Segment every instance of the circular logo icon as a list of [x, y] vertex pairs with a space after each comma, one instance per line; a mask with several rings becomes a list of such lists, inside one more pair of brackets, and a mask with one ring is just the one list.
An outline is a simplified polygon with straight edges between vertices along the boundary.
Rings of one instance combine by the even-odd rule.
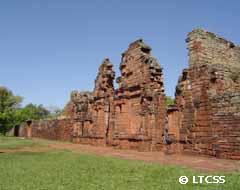
[[188, 179], [187, 176], [183, 176], [179, 177], [179, 183], [182, 184], [187, 184], [188, 183]]

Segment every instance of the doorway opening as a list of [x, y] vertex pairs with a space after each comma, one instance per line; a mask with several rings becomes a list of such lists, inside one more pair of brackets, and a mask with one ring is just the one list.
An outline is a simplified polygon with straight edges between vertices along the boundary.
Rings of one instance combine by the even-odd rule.
[[14, 128], [14, 135], [15, 137], [19, 137], [19, 135], [20, 125], [16, 125]]

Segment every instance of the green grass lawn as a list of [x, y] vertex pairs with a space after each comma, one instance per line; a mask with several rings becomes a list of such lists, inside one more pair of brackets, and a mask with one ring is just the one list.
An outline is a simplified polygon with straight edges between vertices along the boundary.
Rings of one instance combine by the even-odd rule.
[[[183, 175], [190, 177], [194, 175], [200, 175], [201, 173], [173, 166], [163, 166], [155, 164], [148, 164], [143, 162], [123, 160], [115, 158], [73, 153], [68, 151], [53, 151], [48, 152], [36, 153], [25, 152], [11, 153], [0, 153], [0, 190], [77, 190], [81, 189], [85, 190], [92, 189], [99, 190], [103, 189], [126, 190], [130, 189], [137, 190], [145, 189], [146, 190], [153, 190], [157, 189], [162, 190], [179, 190], [177, 189], [206, 190], [213, 189], [220, 190], [224, 189], [235, 190], [240, 189], [240, 173], [220, 173], [226, 176], [226, 184], [198, 185], [194, 185], [191, 183], [184, 185], [179, 184], [178, 178]], [[8, 141], [10, 146], [11, 148], [14, 140], [16, 144], [25, 141], [25, 140], [13, 138]], [[28, 144], [30, 140], [26, 140], [25, 144]], [[213, 175], [220, 175], [218, 172]], [[208, 173], [202, 175], [212, 175]], [[5, 148], [7, 144], [5, 140]]]
[[0, 149], [4, 150], [5, 149], [20, 149], [26, 147], [33, 147], [46, 146], [51, 141], [43, 140], [33, 141], [29, 139], [23, 138], [10, 137], [0, 136]]

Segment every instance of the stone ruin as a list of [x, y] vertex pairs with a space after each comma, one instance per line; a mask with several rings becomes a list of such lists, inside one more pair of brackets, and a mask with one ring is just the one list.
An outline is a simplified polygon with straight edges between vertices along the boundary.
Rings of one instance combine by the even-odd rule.
[[195, 30], [188, 34], [186, 41], [188, 43], [189, 57], [189, 68], [184, 70], [179, 79], [176, 89], [176, 111], [174, 111], [177, 116], [178, 129], [177, 140], [182, 144], [184, 152], [196, 153], [234, 159], [240, 159], [240, 47], [235, 45], [231, 42], [219, 37], [212, 33], [201, 30]]
[[114, 120], [113, 133], [114, 145], [122, 147], [133, 148], [144, 150], [150, 150], [159, 149], [163, 142], [162, 138], [166, 127], [166, 117], [165, 98], [163, 85], [162, 70], [156, 59], [151, 56], [151, 48], [148, 46], [140, 39], [132, 43], [126, 51], [122, 55], [120, 66], [121, 76], [117, 78], [117, 83], [119, 84], [119, 88], [115, 91], [114, 102], [114, 109], [113, 122]]
[[[36, 137], [59, 140], [66, 140], [76, 143], [89, 144], [97, 146], [111, 146], [124, 149], [134, 149], [142, 151], [161, 151], [167, 153], [187, 153], [213, 156], [223, 158], [240, 159], [240, 47], [235, 45], [231, 42], [219, 37], [212, 33], [200, 29], [196, 29], [189, 33], [186, 40], [189, 53], [189, 68], [183, 70], [176, 87], [175, 98], [175, 105], [166, 107], [164, 90], [162, 69], [158, 62], [151, 54], [151, 48], [140, 39], [130, 44], [128, 48], [122, 55], [120, 66], [121, 76], [117, 78], [118, 88], [114, 90], [115, 73], [109, 59], [104, 59], [103, 63], [100, 65], [93, 92], [81, 92], [73, 91], [69, 102], [65, 108], [65, 119], [33, 121], [31, 125], [32, 136]], [[26, 137], [26, 131], [23, 127], [21, 135]]]

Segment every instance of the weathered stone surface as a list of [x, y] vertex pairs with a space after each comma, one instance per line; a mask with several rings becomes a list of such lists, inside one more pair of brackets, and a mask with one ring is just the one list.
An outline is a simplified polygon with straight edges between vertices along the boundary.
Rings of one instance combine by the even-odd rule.
[[[72, 141], [72, 137], [73, 125], [74, 124], [73, 120], [69, 119], [55, 119], [51, 120], [47, 120], [33, 121], [31, 124], [31, 128], [32, 128], [30, 136], [35, 137], [48, 139], [53, 140]], [[28, 128], [27, 124], [22, 124], [22, 126], [20, 132], [20, 136], [27, 136], [27, 132]]]
[[164, 131], [167, 126], [166, 123], [166, 111], [164, 101], [164, 91], [162, 75], [162, 70], [156, 59], [151, 56], [151, 48], [148, 46], [141, 39], [130, 44], [128, 49], [122, 54], [122, 58], [120, 66], [121, 75], [117, 80], [119, 87], [116, 91], [114, 102], [114, 133], [113, 138], [117, 140], [116, 146], [131, 148], [131, 147], [143, 150], [158, 149], [160, 148], [164, 141]]
[[240, 96], [240, 83], [239, 79], [240, 73], [240, 47], [236, 46], [232, 43], [221, 38], [212, 33], [200, 29], [190, 32], [187, 39], [189, 54], [189, 68], [183, 71], [176, 88], [176, 99], [178, 110], [180, 113], [181, 121], [179, 122], [180, 138], [180, 143], [183, 143], [183, 151], [187, 152], [211, 155], [219, 157], [232, 158], [240, 159], [240, 153], [239, 149], [240, 141], [239, 135], [240, 125], [240, 106], [239, 102]]
[[73, 141], [76, 142], [99, 145], [104, 145], [108, 143], [109, 139], [110, 124], [111, 114], [114, 111], [111, 111], [113, 104], [114, 89], [113, 82], [116, 73], [112, 70], [113, 66], [110, 62], [109, 59], [105, 59], [99, 68], [98, 74], [95, 83], [95, 87], [93, 92], [89, 93], [73, 92], [71, 96], [71, 100], [69, 105], [74, 105], [75, 110], [73, 110], [73, 117], [75, 122], [74, 124]]
[[[176, 87], [175, 105], [166, 109], [162, 70], [156, 59], [151, 56], [151, 48], [140, 39], [130, 44], [127, 50], [123, 53], [120, 66], [121, 76], [117, 78], [118, 88], [114, 89], [114, 84], [115, 73], [109, 60], [105, 59], [99, 68], [93, 92], [82, 92], [72, 91], [71, 99], [65, 108], [66, 119], [58, 120], [36, 121], [32, 123], [32, 136], [58, 140], [67, 140], [78, 143], [83, 143], [101, 146], [112, 146], [120, 148], [134, 149], [147, 151], [154, 150], [164, 151], [166, 153], [190, 153], [215, 156], [225, 158], [240, 159], [240, 48], [232, 43], [221, 38], [212, 33], [198, 29], [189, 33], [187, 39], [189, 54], [189, 68], [183, 70]], [[23, 127], [21, 134], [26, 136], [26, 131]]]

